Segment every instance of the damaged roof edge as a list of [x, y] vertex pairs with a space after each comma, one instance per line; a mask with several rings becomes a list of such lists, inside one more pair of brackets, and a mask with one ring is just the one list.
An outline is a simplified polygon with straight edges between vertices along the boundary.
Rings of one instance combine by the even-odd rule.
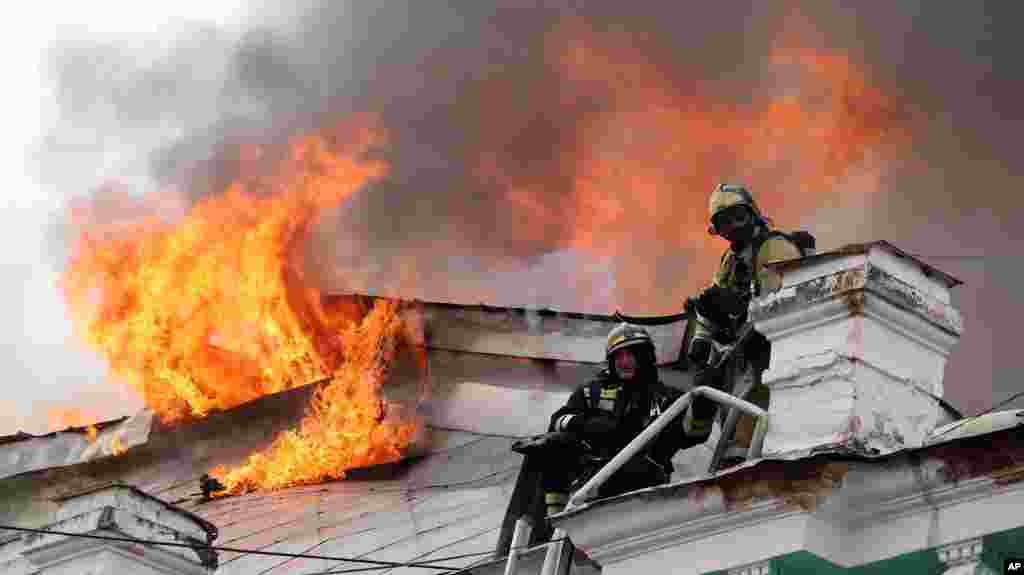
[[926, 276], [939, 278], [949, 289], [964, 284], [963, 281], [924, 262], [920, 256], [903, 251], [887, 241], [883, 240], [869, 242], [844, 245], [833, 250], [821, 252], [804, 257], [770, 262], [765, 265], [775, 269], [784, 270], [793, 267], [798, 264], [817, 261], [823, 261], [838, 257], [854, 255], [863, 255], [869, 253], [874, 248], [880, 248], [898, 257], [909, 260], [919, 267]]
[[36, 435], [21, 431], [8, 435], [0, 436], [0, 446], [8, 443], [12, 443], [31, 439], [35, 439], [55, 437], [59, 433], [75, 433], [87, 435], [89, 427], [95, 427], [97, 431], [101, 431], [109, 427], [122, 423], [131, 417], [127, 415], [114, 419], [96, 422], [90, 425], [82, 426], [71, 426], [64, 429], [52, 431], [44, 434]]
[[[508, 307], [490, 305], [482, 303], [474, 304], [458, 304], [460, 303], [397, 298], [357, 293], [338, 293], [332, 295], [344, 295], [365, 298], [371, 301], [376, 300], [403, 301], [435, 308], [485, 312], [490, 313], [510, 313], [523, 316], [534, 314], [543, 317], [553, 317], [571, 319], [578, 319], [611, 324], [619, 322], [613, 315], [606, 315], [563, 311], [546, 308]], [[76, 427], [70, 427], [38, 435], [20, 431], [8, 435], [0, 436], [0, 445], [34, 439], [55, 437], [59, 433], [74, 433], [87, 434], [90, 425]], [[111, 426], [119, 424], [127, 420], [131, 416], [123, 416], [118, 418], [99, 422], [92, 424], [99, 431]], [[593, 362], [580, 361], [579, 363], [589, 364]], [[464, 351], [459, 348], [454, 351]], [[447, 349], [440, 346], [438, 349]]]
[[435, 308], [496, 313], [514, 313], [518, 315], [534, 314], [543, 317], [555, 317], [573, 319], [581, 319], [599, 322], [615, 323], [619, 321], [612, 315], [565, 311], [549, 308], [539, 308], [493, 305], [482, 302], [471, 304], [411, 298], [396, 297], [388, 295], [373, 295], [364, 293], [348, 291], [332, 291], [327, 295], [334, 296], [359, 298], [370, 302], [378, 300], [411, 303]]
[[482, 303], [468, 305], [451, 302], [439, 302], [414, 299], [406, 301], [431, 307], [497, 313], [514, 313], [518, 315], [535, 314], [544, 317], [558, 317], [570, 319], [582, 319], [592, 321], [610, 323], [618, 323], [614, 316], [588, 313], [563, 311], [545, 308], [512, 307], [494, 306]]
[[207, 544], [211, 543], [217, 539], [219, 531], [216, 525], [196, 514], [176, 506], [150, 494], [132, 485], [120, 481], [94, 485], [82, 490], [55, 497], [53, 502], [62, 503], [109, 489], [124, 489], [130, 491], [135, 495], [141, 498], [155, 502], [171, 512], [180, 514], [200, 525], [207, 534]]
[[[1024, 410], [1011, 410], [987, 415], [998, 416], [999, 421], [1008, 420], [1005, 414], [1017, 412], [1016, 423], [982, 433], [958, 435], [916, 447], [879, 455], [872, 455], [858, 451], [845, 444], [834, 444], [751, 461], [732, 467], [712, 475], [693, 477], [678, 482], [656, 486], [612, 497], [590, 501], [579, 507], [552, 516], [556, 522], [576, 516], [589, 510], [644, 496], [649, 493], [688, 489], [693, 486], [708, 486], [724, 480], [734, 481], [756, 473], [755, 469], [783, 465], [800, 464], [815, 465], [825, 462], [833, 463], [860, 462], [880, 463], [911, 457], [918, 457], [923, 454], [957, 449], [967, 444], [984, 440], [987, 446], [1000, 439], [1006, 439], [1024, 430]], [[989, 463], [991, 458], [980, 458]], [[992, 448], [998, 451], [1000, 446]]]

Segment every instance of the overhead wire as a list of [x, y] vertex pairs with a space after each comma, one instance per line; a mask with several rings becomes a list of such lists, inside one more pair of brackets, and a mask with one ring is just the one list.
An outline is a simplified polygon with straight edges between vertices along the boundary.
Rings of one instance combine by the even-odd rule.
[[154, 540], [129, 537], [112, 536], [70, 532], [58, 530], [21, 527], [8, 525], [0, 525], [0, 530], [48, 535], [58, 535], [79, 538], [140, 544], [144, 545], [182, 548], [186, 548], [198, 551], [214, 551], [229, 552], [278, 557], [285, 557], [299, 559], [313, 559], [374, 565], [383, 568], [406, 567], [414, 567], [447, 572], [458, 571], [458, 568], [421, 563], [406, 563], [347, 557], [255, 550], [204, 544]]
[[[489, 560], [497, 561], [506, 560], [509, 555], [495, 556], [495, 551], [485, 551], [418, 561], [414, 563], [420, 565], [476, 557], [484, 558], [467, 566], [457, 568], [458, 572], [453, 570], [452, 575], [456, 575], [478, 567]], [[336, 575], [393, 569], [393, 567], [379, 566], [311, 572], [304, 575]], [[568, 539], [568, 537], [561, 537], [533, 545], [523, 545], [515, 547], [510, 547], [510, 551], [534, 548]]]
[[[473, 533], [467, 537], [448, 542], [425, 553], [420, 554], [418, 557], [413, 558], [413, 562], [420, 557], [424, 557], [439, 550], [476, 538], [487, 533], [501, 528], [497, 526]], [[411, 539], [415, 539], [422, 535], [423, 532], [417, 532], [409, 536], [401, 537], [363, 553], [360, 557], [379, 552], [390, 547], [407, 543]], [[487, 514], [486, 510], [484, 513], [464, 517], [461, 519], [471, 519]], [[337, 567], [333, 565], [330, 569]], [[325, 541], [336, 539], [331, 538]], [[387, 570], [388, 567], [381, 567]]]
[[[239, 553], [247, 555], [259, 555], [295, 558], [318, 559], [343, 562], [360, 563], [371, 566], [344, 570], [326, 571], [316, 574], [350, 573], [409, 567], [415, 567], [459, 573], [467, 569], [433, 565], [443, 561], [487, 555], [493, 555], [493, 552], [481, 552], [410, 563], [379, 561], [355, 558], [322, 556], [302, 553], [297, 554], [220, 546], [191, 544], [140, 539], [128, 537], [115, 537], [65, 532], [54, 530], [37, 529], [0, 525], [1, 530], [58, 535], [94, 539], [99, 539], [159, 546], [178, 547]], [[915, 254], [916, 258], [929, 259], [983, 260], [993, 256], [978, 254], [940, 255], [927, 255]], [[1023, 395], [1022, 391], [983, 412], [965, 419], [938, 436], [944, 435], [971, 421], [991, 412]], [[422, 486], [418, 490], [440, 487], [449, 487], [482, 480], [509, 471], [504, 470], [467, 481], [436, 485]], [[172, 484], [160, 490], [160, 492], [171, 490], [195, 480], [193, 479]]]
[[[379, 529], [379, 527], [369, 527], [356, 532], [349, 532], [325, 538], [318, 542], [303, 550], [302, 553], [307, 553], [313, 549], [337, 540]], [[404, 537], [379, 547], [369, 550], [358, 557], [363, 557], [372, 553], [378, 552], [391, 546], [405, 542], [419, 535], [420, 534], [416, 534], [411, 537]], [[290, 558], [273, 565], [255, 575], [264, 575], [287, 564], [296, 558]], [[241, 559], [245, 556], [239, 555], [224, 563]], [[393, 568], [385, 565], [379, 568], [383, 569]], [[446, 546], [442, 546], [430, 551], [433, 552]], [[270, 545], [279, 543], [285, 540], [279, 540]], [[390, 505], [385, 508], [394, 507]]]
[[[468, 480], [446, 483], [425, 485], [417, 488], [403, 488], [403, 490], [393, 490], [397, 492], [404, 491], [409, 495], [430, 489], [454, 487], [470, 484], [497, 476], [507, 472], [514, 471], [515, 467], [511, 467]], [[252, 532], [242, 537], [236, 537], [229, 541], [236, 541], [260, 533], [268, 531], [279, 526], [291, 524], [301, 521], [307, 517], [303, 516], [291, 520], [285, 521], [280, 524]], [[379, 512], [404, 504], [405, 500], [385, 504], [372, 512]], [[360, 514], [327, 526], [335, 527], [366, 515]], [[328, 538], [310, 547], [311, 549], [337, 539], [342, 535]], [[272, 542], [260, 548], [261, 549], [287, 541], [289, 537]], [[243, 558], [246, 554], [242, 554], [232, 557], [222, 564], [226, 564]], [[353, 535], [351, 533], [347, 533], [343, 536]]]

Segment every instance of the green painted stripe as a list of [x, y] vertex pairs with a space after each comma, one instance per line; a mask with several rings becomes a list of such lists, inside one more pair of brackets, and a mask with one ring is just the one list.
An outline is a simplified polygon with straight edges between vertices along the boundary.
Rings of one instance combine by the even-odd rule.
[[808, 551], [798, 551], [771, 559], [770, 575], [838, 575], [845, 574], [848, 570]]
[[1003, 573], [1004, 560], [1011, 557], [1018, 558], [1024, 557], [1024, 526], [1012, 529], [988, 534], [982, 538], [983, 542], [982, 563], [997, 573]]
[[[771, 558], [769, 564], [769, 575], [878, 575], [937, 574], [943, 572], [935, 550], [924, 550], [856, 567], [845, 568], [820, 557], [810, 552], [803, 550]], [[703, 574], [706, 575], [728, 575], [728, 569]]]
[[922, 575], [939, 574], [944, 571], [943, 566], [935, 549], [926, 549], [850, 568], [846, 572], [852, 575], [890, 575], [907, 574]]
[[[941, 574], [945, 569], [938, 556], [937, 548], [929, 548], [858, 566], [847, 568], [837, 565], [810, 552], [803, 550], [771, 558], [769, 565], [769, 575], [904, 575], [908, 574], [923, 575]], [[983, 544], [982, 563], [996, 573], [1001, 573], [1004, 560], [1011, 557], [1019, 558], [1024, 555], [1024, 526], [982, 536]], [[702, 575], [728, 575], [728, 570], [717, 570]]]
[[[769, 575], [842, 575], [846, 573], [845, 569], [826, 560], [810, 552], [802, 550], [769, 559]], [[704, 574], [705, 575], [728, 575], [728, 569]]]

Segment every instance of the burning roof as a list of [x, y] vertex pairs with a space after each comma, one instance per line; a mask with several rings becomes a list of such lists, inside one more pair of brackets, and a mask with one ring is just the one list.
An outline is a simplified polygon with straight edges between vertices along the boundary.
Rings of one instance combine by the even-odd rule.
[[[549, 414], [580, 379], [591, 376], [602, 359], [600, 351], [605, 334], [615, 320], [611, 317], [537, 310], [406, 302], [404, 321], [419, 321], [426, 332], [423, 349], [403, 347], [389, 360], [389, 369], [381, 377], [378, 397], [374, 398], [372, 418], [391, 422], [423, 418], [435, 426], [517, 438], [543, 431]], [[148, 408], [132, 417], [91, 424], [99, 431], [96, 442], [89, 439], [89, 426], [72, 427], [39, 436], [22, 433], [0, 438], [8, 465], [0, 466], [0, 478], [86, 463], [127, 452], [141, 457], [169, 441], [185, 441], [184, 436], [204, 437], [211, 434], [254, 433], [263, 439], [246, 447], [257, 452], [270, 446], [265, 436], [302, 426], [302, 412], [333, 383], [326, 379], [253, 400], [200, 418], [166, 421]], [[672, 325], [655, 329], [657, 340], [678, 344], [678, 335]], [[500, 406], [519, 412], [486, 418], [482, 414]], [[414, 457], [423, 446], [412, 441], [400, 457]], [[424, 369], [425, 352], [435, 358], [435, 364], [428, 374]], [[377, 298], [359, 297], [365, 309], [374, 309]], [[388, 461], [360, 460], [353, 467], [364, 467]], [[667, 346], [666, 359], [676, 353]], [[430, 379], [432, 390], [423, 389]], [[243, 461], [235, 456], [232, 465]], [[537, 411], [537, 402], [546, 406]]]
[[[399, 301], [378, 299], [368, 307], [357, 298], [331, 297], [321, 289], [319, 259], [309, 255], [321, 216], [385, 185], [394, 170], [414, 169], [393, 152], [387, 117], [355, 114], [294, 134], [285, 145], [250, 142], [238, 146], [234, 178], [212, 193], [195, 195], [187, 207], [173, 190], [137, 197], [111, 189], [71, 206], [71, 227], [78, 234], [61, 283], [79, 335], [109, 361], [112, 375], [134, 387], [164, 424], [191, 420], [323, 379], [302, 423], [239, 468], [215, 470], [231, 491], [277, 488], [343, 477], [348, 468], [399, 460], [417, 432], [416, 420], [387, 419], [380, 407], [380, 388], [395, 352], [421, 345], [422, 335]], [[696, 88], [692, 93], [672, 84], [625, 31], [603, 30], [584, 19], [566, 17], [551, 31], [539, 36], [538, 53], [564, 97], [544, 104], [553, 111], [564, 108], [570, 121], [557, 131], [573, 140], [553, 161], [569, 177], [553, 182], [517, 173], [498, 152], [520, 140], [520, 118], [488, 118], [501, 147], [490, 137], [465, 155], [465, 167], [481, 186], [497, 189], [490, 212], [520, 214], [514, 234], [526, 244], [549, 243], [542, 250], [568, 247], [600, 254], [644, 251], [640, 245], [708, 254], [715, 250], [704, 232], [704, 198], [712, 172], [736, 163], [771, 172], [784, 148], [795, 155], [784, 180], [796, 193], [783, 200], [770, 190], [760, 199], [769, 212], [812, 207], [815, 194], [830, 193], [836, 179], [881, 150], [904, 151], [907, 143], [899, 101], [871, 82], [866, 70], [848, 57], [804, 45], [807, 22], [791, 18], [766, 49], [765, 72], [801, 89], [796, 95], [765, 86], [748, 102], [723, 101]], [[678, 301], [683, 284], [660, 290], [653, 269], [634, 274], [635, 257], [624, 258], [623, 294], [638, 302], [658, 296]], [[526, 354], [561, 360], [583, 356], [598, 360], [587, 339], [568, 336], [551, 346], [546, 338], [528, 338]], [[424, 275], [413, 250], [395, 257], [402, 280], [420, 281]], [[475, 86], [495, 106], [508, 97], [505, 76]], [[600, 104], [582, 117], [577, 107], [585, 100]]]
[[241, 468], [215, 472], [231, 491], [279, 487], [341, 477], [350, 468], [397, 460], [417, 429], [412, 421], [385, 420], [377, 390], [399, 346], [416, 342], [400, 312], [399, 302], [378, 300], [367, 310], [350, 298], [327, 298], [307, 284], [302, 253], [311, 228], [322, 209], [336, 205], [368, 181], [385, 174], [385, 166], [364, 156], [378, 140], [372, 126], [356, 118], [351, 125], [337, 127], [331, 140], [317, 136], [297, 141], [271, 177], [237, 182], [222, 194], [197, 203], [180, 222], [164, 223], [154, 215], [126, 224], [95, 221], [87, 203], [72, 213], [81, 229], [76, 251], [63, 276], [63, 287], [81, 334], [110, 361], [113, 376], [128, 380], [165, 424], [205, 417], [212, 411], [227, 409], [266, 395], [325, 379], [299, 428], [282, 435], [266, 454], [256, 454]]

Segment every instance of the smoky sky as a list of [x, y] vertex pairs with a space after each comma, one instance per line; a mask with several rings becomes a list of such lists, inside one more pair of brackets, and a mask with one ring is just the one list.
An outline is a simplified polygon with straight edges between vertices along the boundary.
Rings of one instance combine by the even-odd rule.
[[[1020, 270], [1002, 263], [1019, 256], [1022, 168], [1018, 139], [1024, 125], [1024, 81], [1017, 60], [1024, 44], [1016, 30], [1024, 5], [1010, 2], [869, 4], [849, 2], [790, 2], [769, 8], [755, 2], [680, 3], [600, 1], [583, 2], [314, 2], [283, 11], [255, 3], [242, 32], [223, 30], [200, 22], [184, 24], [142, 58], [134, 45], [67, 38], [52, 47], [50, 64], [59, 99], [39, 147], [39, 177], [69, 196], [87, 194], [105, 179], [138, 179], [142, 189], [174, 187], [194, 201], [218, 192], [244, 173], [240, 145], [282, 146], [291, 138], [357, 112], [375, 112], [389, 135], [390, 176], [324, 218], [310, 249], [322, 282], [337, 289], [374, 289], [398, 276], [402, 254], [416, 256], [419, 298], [471, 302], [491, 278], [501, 277], [505, 293], [537, 288], [536, 268], [556, 274], [583, 262], [596, 272], [579, 280], [648, 277], [649, 295], [635, 289], [602, 298], [594, 306], [622, 306], [639, 313], [674, 312], [679, 286], [694, 286], [714, 262], [637, 229], [617, 238], [646, 238], [641, 248], [612, 259], [564, 256], [574, 228], [571, 191], [579, 157], [592, 145], [580, 128], [599, 119], [610, 98], [568, 91], [549, 55], [550, 32], [567, 21], [580, 20], [596, 32], [628, 37], [631, 49], [662, 76], [672, 94], [690, 94], [741, 105], [762, 87], [761, 62], [788, 15], [799, 11], [810, 24], [805, 41], [863, 62], [873, 84], [896, 98], [915, 123], [914, 152], [891, 163], [879, 183], [886, 192], [844, 203], [826, 195], [789, 224], [811, 228], [822, 247], [884, 238], [907, 250], [929, 256], [986, 255], [985, 259], [935, 258], [929, 262], [969, 282], [956, 293], [968, 327], [947, 371], [947, 394], [964, 411], [975, 411], [1012, 392], [1019, 363], [1009, 346], [1024, 309], [1015, 296], [1023, 285]], [[553, 217], [523, 233], [533, 213], [506, 199], [508, 186], [526, 187]], [[563, 309], [572, 308], [581, 291], [563, 272], [550, 288], [573, 294], [570, 301], [548, 293], [543, 300]], [[697, 226], [702, 213], [663, 216], [657, 226]], [[65, 228], [55, 223], [52, 253], [63, 258], [69, 241]], [[502, 181], [481, 174], [482, 157]], [[723, 162], [723, 178], [743, 170]], [[710, 187], [683, 191], [704, 196]]]

